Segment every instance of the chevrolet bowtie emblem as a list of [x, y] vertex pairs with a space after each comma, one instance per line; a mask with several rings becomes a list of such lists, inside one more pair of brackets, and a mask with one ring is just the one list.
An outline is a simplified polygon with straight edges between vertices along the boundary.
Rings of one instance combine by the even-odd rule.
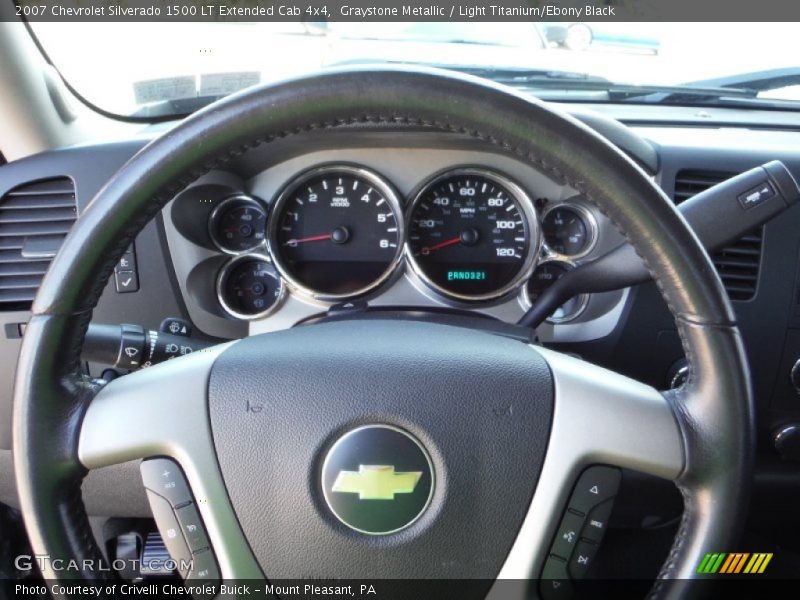
[[328, 508], [339, 521], [353, 530], [370, 535], [389, 535], [410, 526], [425, 512], [433, 496], [435, 476], [432, 461], [423, 445], [408, 432], [390, 425], [374, 424], [355, 428], [342, 435], [327, 452], [320, 474], [322, 492]]
[[409, 494], [413, 492], [422, 475], [421, 471], [395, 472], [394, 466], [386, 465], [359, 465], [359, 471], [340, 471], [331, 488], [333, 492], [350, 493], [358, 494], [360, 500], [393, 500], [396, 494]]

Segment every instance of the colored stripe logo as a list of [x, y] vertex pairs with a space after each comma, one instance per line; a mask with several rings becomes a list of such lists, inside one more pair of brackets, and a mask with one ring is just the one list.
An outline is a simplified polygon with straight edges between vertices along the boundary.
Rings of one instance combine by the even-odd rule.
[[773, 553], [707, 553], [704, 557], [697, 569], [697, 574], [763, 574], [767, 566], [773, 557]]

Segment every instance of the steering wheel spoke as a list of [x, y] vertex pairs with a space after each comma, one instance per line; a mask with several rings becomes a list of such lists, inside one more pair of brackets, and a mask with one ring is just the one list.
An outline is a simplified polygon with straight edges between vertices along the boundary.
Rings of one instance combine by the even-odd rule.
[[[555, 405], [550, 438], [541, 474], [530, 506], [516, 540], [500, 573], [499, 579], [523, 580], [538, 577], [550, 551], [558, 525], [567, 508], [568, 501], [582, 472], [591, 465], [608, 465], [627, 468], [671, 480], [677, 479], [684, 469], [684, 443], [678, 423], [667, 398], [656, 389], [608, 370], [567, 355], [536, 347], [536, 351], [544, 356], [552, 371], [555, 389]], [[513, 590], [504, 582], [495, 590], [505, 596]]]
[[223, 344], [113, 380], [101, 389], [88, 407], [80, 433], [78, 455], [81, 462], [89, 470], [133, 460], [155, 457], [170, 457], [181, 467], [194, 498], [223, 577], [227, 579], [258, 579], [264, 577], [249, 549], [230, 503], [217, 462], [208, 414], [208, 383], [213, 362], [231, 344]]

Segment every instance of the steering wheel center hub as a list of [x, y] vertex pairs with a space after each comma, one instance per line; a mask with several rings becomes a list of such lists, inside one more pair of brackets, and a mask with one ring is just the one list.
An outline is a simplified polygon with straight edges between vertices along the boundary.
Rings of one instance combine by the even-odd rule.
[[429, 578], [436, 574], [454, 578], [475, 577], [490, 580], [496, 576], [520, 526], [543, 463], [553, 412], [553, 380], [547, 364], [535, 350], [520, 341], [458, 327], [410, 321], [352, 320], [302, 327], [244, 339], [224, 351], [215, 361], [209, 381], [209, 412], [217, 457], [234, 510], [258, 561], [276, 578], [324, 577], [334, 573], [341, 577]]
[[401, 429], [387, 425], [367, 425], [350, 431], [336, 441], [327, 454], [322, 467], [321, 484], [325, 500], [332, 513], [348, 527], [365, 534], [383, 535], [397, 532], [411, 525], [424, 513], [433, 495], [435, 478], [431, 459], [422, 444], [410, 434]]

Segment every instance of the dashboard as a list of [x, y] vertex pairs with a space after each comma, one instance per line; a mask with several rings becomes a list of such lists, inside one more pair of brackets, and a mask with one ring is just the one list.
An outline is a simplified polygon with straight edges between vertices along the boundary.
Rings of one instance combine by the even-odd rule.
[[[336, 311], [401, 308], [430, 312], [455, 310], [515, 324], [540, 292], [564, 270], [601, 256], [624, 241], [609, 220], [571, 188], [467, 136], [424, 132], [367, 132], [354, 128], [319, 135], [303, 134], [251, 149], [200, 178], [176, 196], [140, 234], [115, 271], [92, 317], [96, 324], [134, 323], [157, 330], [165, 319], [175, 316], [192, 327], [191, 335], [213, 343], [288, 328]], [[757, 403], [759, 451], [775, 469], [788, 468], [771, 446], [775, 430], [800, 420], [800, 395], [789, 376], [800, 357], [800, 211], [794, 207], [715, 260], [735, 308], [748, 353]], [[733, 122], [730, 126], [701, 126], [649, 121], [641, 107], [623, 107], [614, 128], [600, 131], [638, 162], [676, 202], [730, 176], [773, 159], [782, 160], [797, 178], [800, 173], [800, 133], [792, 128], [760, 129]], [[659, 388], [667, 388], [684, 356], [674, 322], [653, 283], [573, 299], [537, 329], [537, 337], [549, 347], [576, 355]], [[0, 167], [0, 210], [41, 195], [51, 207], [71, 196], [78, 216], [108, 179], [153, 137], [169, 129], [167, 124], [146, 128], [138, 138], [67, 148], [35, 155]], [[11, 394], [21, 336], [29, 314], [24, 302], [5, 302], [0, 292], [0, 355], [13, 359], [0, 361], [0, 502], [15, 504], [11, 460]], [[123, 467], [88, 475], [84, 498], [92, 514], [147, 515], [149, 510], [141, 490], [130, 488], [139, 470]], [[51, 232], [61, 213], [48, 213], [34, 222]], [[108, 365], [87, 364], [90, 373], [100, 376]], [[24, 274], [25, 282], [42, 275]]]
[[[511, 158], [478, 150], [429, 147], [424, 137], [408, 148], [382, 147], [378, 137], [367, 147], [346, 147], [307, 153], [278, 163], [246, 179], [231, 172], [212, 172], [177, 196], [165, 210], [165, 229], [176, 272], [192, 321], [217, 338], [235, 337], [240, 321], [253, 333], [282, 329], [329, 310], [348, 306], [436, 308], [476, 312], [515, 323], [543, 290], [566, 271], [618, 245], [622, 239], [607, 219], [571, 188], [556, 183]], [[554, 314], [541, 334], [548, 338], [575, 341], [600, 337], [614, 325], [614, 310], [624, 301], [624, 291], [575, 297]]]

